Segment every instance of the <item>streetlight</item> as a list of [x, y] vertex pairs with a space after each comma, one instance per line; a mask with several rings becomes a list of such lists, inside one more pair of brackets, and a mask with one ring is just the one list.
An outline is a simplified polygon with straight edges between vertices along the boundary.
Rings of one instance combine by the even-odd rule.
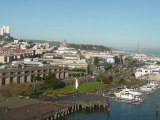
[[[79, 84], [77, 78], [75, 78], [75, 82], [76, 94], [76, 109], [77, 107], [77, 95], [78, 91], [77, 91]], [[77, 120], [78, 116], [77, 115], [77, 111], [76, 113], [76, 120]]]

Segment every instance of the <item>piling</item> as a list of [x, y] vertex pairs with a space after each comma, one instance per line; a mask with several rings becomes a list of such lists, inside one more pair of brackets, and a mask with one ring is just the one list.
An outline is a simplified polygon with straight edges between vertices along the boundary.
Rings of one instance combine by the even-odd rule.
[[[66, 116], [76, 112], [90, 112], [88, 113], [97, 112], [106, 112], [109, 118], [110, 114], [110, 103], [109, 98], [106, 98], [103, 100], [101, 102], [97, 96], [98, 100], [93, 101], [89, 101], [81, 100], [71, 103], [68, 103], [68, 101], [65, 105], [64, 102], [62, 105], [61, 103], [59, 104], [56, 103], [55, 105], [58, 106], [57, 109], [52, 110], [47, 113], [43, 113], [38, 119], [38, 117], [33, 119], [33, 118], [30, 120], [60, 120], [64, 118]], [[89, 98], [90, 100], [92, 99], [90, 98]], [[157, 113], [158, 115], [158, 110]], [[49, 104], [51, 104], [50, 102]]]
[[159, 109], [160, 109], [158, 104], [157, 103], [156, 110], [156, 115], [157, 117], [159, 113]]

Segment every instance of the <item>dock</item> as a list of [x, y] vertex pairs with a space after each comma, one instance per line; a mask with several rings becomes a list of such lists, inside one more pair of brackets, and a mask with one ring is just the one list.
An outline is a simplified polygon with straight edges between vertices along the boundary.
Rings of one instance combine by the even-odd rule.
[[66, 116], [71, 114], [75, 112], [99, 112], [103, 111], [106, 112], [110, 111], [110, 106], [109, 99], [101, 95], [91, 94], [80, 94], [82, 95], [77, 95], [77, 97], [75, 97], [75, 95], [64, 96], [55, 98], [49, 97], [45, 98], [47, 99], [41, 98], [39, 98], [44, 100], [40, 102], [33, 104], [20, 107], [16, 108], [0, 108], [0, 119], [5, 120], [59, 120]]

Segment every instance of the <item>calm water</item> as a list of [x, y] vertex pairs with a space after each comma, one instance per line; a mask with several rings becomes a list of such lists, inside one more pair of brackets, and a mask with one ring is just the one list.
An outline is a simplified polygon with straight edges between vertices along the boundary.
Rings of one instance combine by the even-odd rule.
[[122, 103], [112, 102], [111, 105], [111, 109], [110, 114], [107, 114], [107, 112], [103, 112], [87, 113], [76, 113], [69, 116], [68, 116], [67, 120], [160, 120], [160, 111], [158, 116], [156, 116], [156, 105], [159, 104], [160, 106], [160, 91], [158, 91], [156, 92], [145, 96], [145, 100], [142, 104], [136, 105]]
[[126, 50], [124, 51], [128, 54], [135, 54], [135, 53], [139, 54], [139, 53], [153, 56], [157, 56], [160, 57], [160, 49], [149, 50], [145, 49], [147, 50], [143, 50], [140, 52], [137, 50]]

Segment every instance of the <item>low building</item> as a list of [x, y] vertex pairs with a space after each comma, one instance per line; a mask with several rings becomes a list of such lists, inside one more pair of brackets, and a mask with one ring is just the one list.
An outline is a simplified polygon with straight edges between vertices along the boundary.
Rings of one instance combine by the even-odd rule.
[[39, 76], [43, 78], [49, 74], [51, 72], [55, 73], [56, 74], [56, 78], [61, 79], [68, 78], [68, 71], [65, 71], [64, 68], [49, 66], [44, 66], [46, 67], [30, 67], [20, 68], [0, 69], [0, 86], [12, 83], [16, 83], [18, 84], [22, 83], [29, 82], [29, 83], [34, 82], [34, 78], [35, 76]]
[[58, 54], [77, 54], [77, 50], [74, 49], [76, 48], [72, 48], [68, 47], [67, 46], [66, 40], [63, 40], [60, 44], [60, 48], [59, 46], [57, 50], [54, 51]]
[[58, 66], [70, 68], [80, 68], [87, 69], [88, 65], [87, 63], [75, 63], [63, 62], [59, 63], [61, 62], [51, 62], [50, 64], [54, 66]]
[[115, 62], [115, 60], [113, 56], [108, 56], [106, 60], [107, 63], [110, 64], [114, 64]]
[[150, 66], [145, 66], [141, 68], [138, 68], [135, 73], [135, 77], [137, 78], [142, 77], [148, 75], [148, 76], [151, 75], [160, 74], [160, 66], [158, 65], [148, 65]]
[[50, 61], [50, 64], [56, 66], [61, 66], [71, 68], [82, 68], [86, 69], [88, 65], [85, 58], [81, 56], [78, 54], [68, 54], [70, 53], [64, 54], [51, 53], [48, 53], [44, 54], [43, 58], [38, 59], [41, 61]]
[[81, 50], [80, 53], [81, 51], [81, 55], [82, 55], [87, 59], [94, 58], [95, 57], [102, 58], [106, 59], [110, 54], [107, 52], [91, 51]]
[[0, 48], [0, 62], [3, 63], [7, 63], [18, 60], [28, 57], [34, 57], [35, 55], [35, 51], [33, 50], [29, 50], [25, 49], [27, 50], [17, 49], [4, 48]]

